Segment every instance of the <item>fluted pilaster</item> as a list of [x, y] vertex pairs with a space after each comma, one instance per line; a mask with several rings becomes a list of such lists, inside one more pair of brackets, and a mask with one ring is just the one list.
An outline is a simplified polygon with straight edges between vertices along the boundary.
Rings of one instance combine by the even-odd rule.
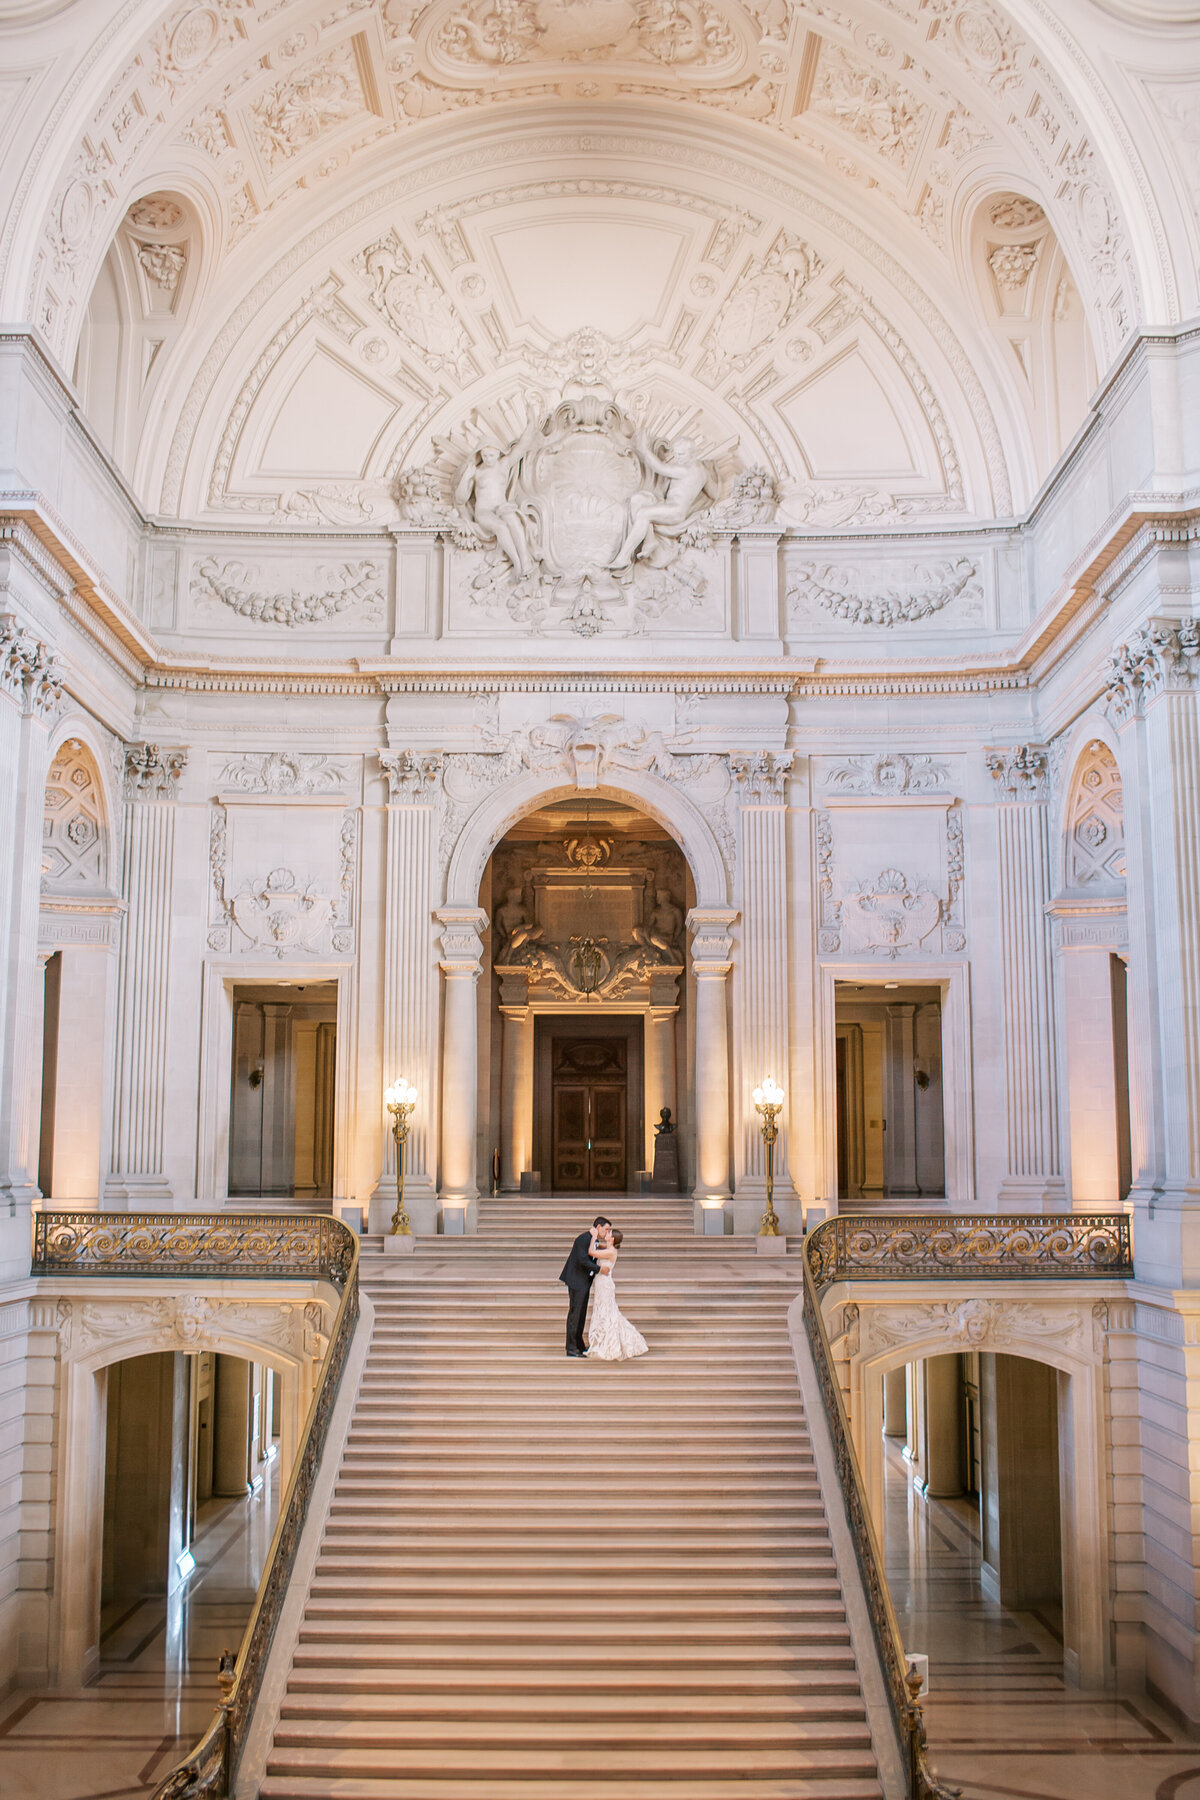
[[1002, 797], [996, 809], [997, 824], [1007, 1132], [1007, 1165], [999, 1196], [1000, 1204], [1018, 1208], [1061, 1203], [1063, 1189], [1050, 932], [1045, 910], [1050, 898], [1047, 760], [1043, 747], [1024, 745], [1012, 750], [988, 752], [987, 761]]
[[[438, 975], [432, 916], [435, 845], [434, 787], [441, 770], [441, 759], [386, 753], [379, 759], [389, 782], [386, 841], [384, 956], [383, 1084], [402, 1077], [419, 1090], [406, 1148], [405, 1177], [406, 1202], [417, 1232], [433, 1232], [436, 1224], [436, 1189], [433, 1152], [438, 1101], [437, 1036]], [[394, 1204], [395, 1150], [390, 1122], [385, 1115], [382, 1170], [376, 1190], [377, 1228], [386, 1228]]]
[[122, 894], [127, 906], [121, 949], [116, 1036], [116, 1059], [111, 1168], [105, 1190], [106, 1202], [139, 1205], [171, 1198], [172, 1190], [166, 1170], [171, 949], [177, 817], [176, 786], [186, 760], [186, 751], [168, 751], [140, 743], [126, 747]]

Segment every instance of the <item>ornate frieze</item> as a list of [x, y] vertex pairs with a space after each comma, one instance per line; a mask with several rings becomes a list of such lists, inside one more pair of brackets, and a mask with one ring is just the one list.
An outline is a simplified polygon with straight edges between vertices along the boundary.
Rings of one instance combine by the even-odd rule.
[[[280, 960], [290, 955], [350, 954], [355, 949], [359, 850], [359, 814], [353, 807], [342, 812], [332, 858], [326, 832], [320, 845], [298, 828], [288, 834], [287, 844], [311, 855], [324, 851], [325, 871], [299, 873], [291, 861], [229, 877], [229, 808], [217, 801], [210, 812], [209, 863], [210, 893], [208, 947], [212, 952], [270, 956]], [[236, 865], [242, 870], [257, 847], [253, 832]]]
[[1092, 1347], [1091, 1317], [1089, 1310], [1078, 1307], [1051, 1308], [1020, 1301], [975, 1298], [963, 1301], [902, 1306], [862, 1308], [860, 1320], [860, 1350], [890, 1348], [897, 1345], [936, 1338], [975, 1349], [1003, 1349], [1017, 1343], [1033, 1341], [1065, 1350], [1090, 1351]]
[[1177, 621], [1152, 617], [1127, 643], [1116, 648], [1102, 670], [1104, 711], [1118, 728], [1141, 714], [1147, 704], [1164, 692], [1185, 691], [1194, 687], [1200, 670], [1200, 622], [1192, 617]]
[[927, 754], [912, 754], [885, 751], [874, 754], [857, 755], [840, 759], [828, 766], [824, 772], [823, 788], [831, 793], [878, 797], [949, 793], [953, 778], [950, 765]]
[[273, 797], [335, 795], [347, 792], [354, 780], [354, 765], [349, 761], [322, 754], [284, 751], [259, 752], [229, 757], [222, 765], [218, 777], [220, 791]]
[[175, 799], [179, 780], [188, 760], [187, 748], [164, 748], [147, 742], [125, 744], [123, 790], [125, 801], [167, 801]]
[[1006, 797], [1021, 800], [1044, 800], [1048, 793], [1048, 751], [1041, 745], [1025, 744], [1009, 748], [984, 750], [986, 767]]
[[868, 628], [890, 628], [927, 619], [956, 603], [960, 622], [977, 614], [983, 593], [977, 560], [963, 556], [890, 570], [877, 565], [805, 564], [795, 569], [787, 593], [789, 611], [795, 616], [821, 610], [845, 623]]
[[252, 564], [206, 558], [193, 572], [190, 585], [191, 602], [202, 606], [216, 601], [249, 623], [292, 628], [323, 625], [347, 615], [367, 626], [380, 624], [386, 604], [386, 579], [380, 566], [366, 560], [299, 570], [293, 586], [277, 586], [282, 570], [270, 576]]

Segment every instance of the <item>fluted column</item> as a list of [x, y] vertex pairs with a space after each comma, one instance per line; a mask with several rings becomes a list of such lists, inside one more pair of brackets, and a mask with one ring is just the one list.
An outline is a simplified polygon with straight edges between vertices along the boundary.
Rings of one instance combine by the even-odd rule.
[[405, 1201], [416, 1235], [436, 1232], [437, 1207], [433, 1151], [438, 1100], [437, 1037], [438, 978], [433, 913], [433, 887], [436, 841], [436, 793], [444, 759], [401, 751], [380, 753], [379, 761], [388, 786], [385, 859], [383, 1064], [377, 1101], [381, 1110], [382, 1165], [372, 1202], [372, 1228], [387, 1231], [395, 1204], [395, 1149], [390, 1117], [384, 1111], [383, 1089], [401, 1077], [417, 1089], [418, 1097], [411, 1121], [405, 1153]]
[[7, 865], [0, 895], [0, 929], [8, 938], [3, 950], [2, 1054], [0, 1058], [0, 1218], [27, 1219], [37, 1193], [44, 976], [38, 953], [39, 910], [45, 786], [49, 763], [49, 730], [62, 695], [50, 652], [10, 617], [0, 618], [0, 784], [4, 789], [0, 861]]
[[483, 948], [481, 935], [489, 920], [481, 908], [449, 907], [437, 910], [443, 953], [439, 965], [444, 977], [441, 1107], [441, 1163], [439, 1187], [444, 1232], [461, 1233], [473, 1225], [473, 1207], [478, 1198], [477, 1159], [478, 1036], [476, 987], [481, 971]]
[[1046, 909], [1050, 899], [1047, 756], [1040, 745], [986, 751], [986, 763], [998, 787], [997, 823], [1006, 1095], [1006, 1172], [998, 1193], [999, 1207], [1016, 1211], [1062, 1206], [1065, 1193], [1062, 1169], [1050, 934]]
[[168, 1098], [168, 1037], [178, 780], [187, 760], [186, 750], [166, 750], [147, 743], [126, 746], [124, 786], [124, 842], [122, 896], [127, 906], [121, 949], [116, 1037], [112, 1162], [104, 1194], [107, 1205], [125, 1204], [132, 1210], [173, 1197], [165, 1166]]
[[[755, 1230], [765, 1202], [765, 1157], [760, 1118], [750, 1098], [755, 1087], [772, 1078], [787, 1092], [789, 1084], [788, 947], [785, 786], [793, 758], [764, 752], [751, 757], [731, 757], [730, 766], [738, 788], [741, 832], [741, 952], [738, 973], [739, 1061], [735, 1088], [738, 1124], [735, 1212], [738, 1229]], [[790, 1104], [786, 1101], [779, 1120], [775, 1159], [775, 1204], [786, 1229], [799, 1229], [798, 1201], [789, 1170], [788, 1145]]]
[[519, 1192], [522, 1173], [532, 1168], [534, 1045], [534, 1014], [528, 1005], [501, 1004], [503, 1030], [501, 1064], [502, 1073], [501, 1116], [501, 1191]]
[[728, 933], [738, 914], [731, 908], [693, 908], [686, 919], [692, 935], [691, 953], [696, 989], [695, 1047], [696, 1179], [694, 1198], [705, 1211], [705, 1231], [717, 1234], [724, 1232], [723, 1208], [730, 1195], [729, 1114], [729, 1054], [726, 981], [731, 965], [732, 939]]

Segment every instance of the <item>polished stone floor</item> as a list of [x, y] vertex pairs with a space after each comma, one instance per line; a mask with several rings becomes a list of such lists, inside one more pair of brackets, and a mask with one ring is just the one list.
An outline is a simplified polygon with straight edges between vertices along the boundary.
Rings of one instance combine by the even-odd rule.
[[925, 1710], [932, 1761], [940, 1778], [962, 1788], [965, 1800], [1200, 1800], [1200, 1745], [1189, 1741], [1163, 1712], [1146, 1699], [1130, 1700], [1074, 1688], [1064, 1679], [1059, 1621], [1052, 1613], [1011, 1612], [985, 1598], [979, 1584], [980, 1547], [977, 1510], [966, 1501], [926, 1501], [914, 1492], [898, 1444], [889, 1440], [886, 1464], [887, 1501], [886, 1544], [887, 1572], [906, 1648], [930, 1655], [930, 1688]]
[[216, 1668], [221, 1651], [239, 1646], [275, 1524], [278, 1463], [261, 1491], [245, 1500], [214, 1500], [199, 1511], [194, 1549], [196, 1571], [171, 1600], [143, 1602], [102, 1619], [101, 1669], [94, 1683], [81, 1691], [47, 1694], [19, 1691], [0, 1704], [0, 1795], [5, 1800], [144, 1800], [173, 1764], [193, 1746], [211, 1719], [217, 1699]]

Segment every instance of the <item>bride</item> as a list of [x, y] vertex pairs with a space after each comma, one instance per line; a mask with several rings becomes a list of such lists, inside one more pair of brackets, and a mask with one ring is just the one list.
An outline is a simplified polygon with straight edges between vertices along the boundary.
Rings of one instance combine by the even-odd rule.
[[631, 1359], [647, 1353], [648, 1346], [644, 1338], [621, 1313], [617, 1305], [613, 1272], [623, 1234], [614, 1228], [606, 1234], [607, 1242], [600, 1242], [594, 1227], [591, 1236], [590, 1253], [601, 1266], [592, 1283], [592, 1306], [587, 1356], [612, 1361]]

